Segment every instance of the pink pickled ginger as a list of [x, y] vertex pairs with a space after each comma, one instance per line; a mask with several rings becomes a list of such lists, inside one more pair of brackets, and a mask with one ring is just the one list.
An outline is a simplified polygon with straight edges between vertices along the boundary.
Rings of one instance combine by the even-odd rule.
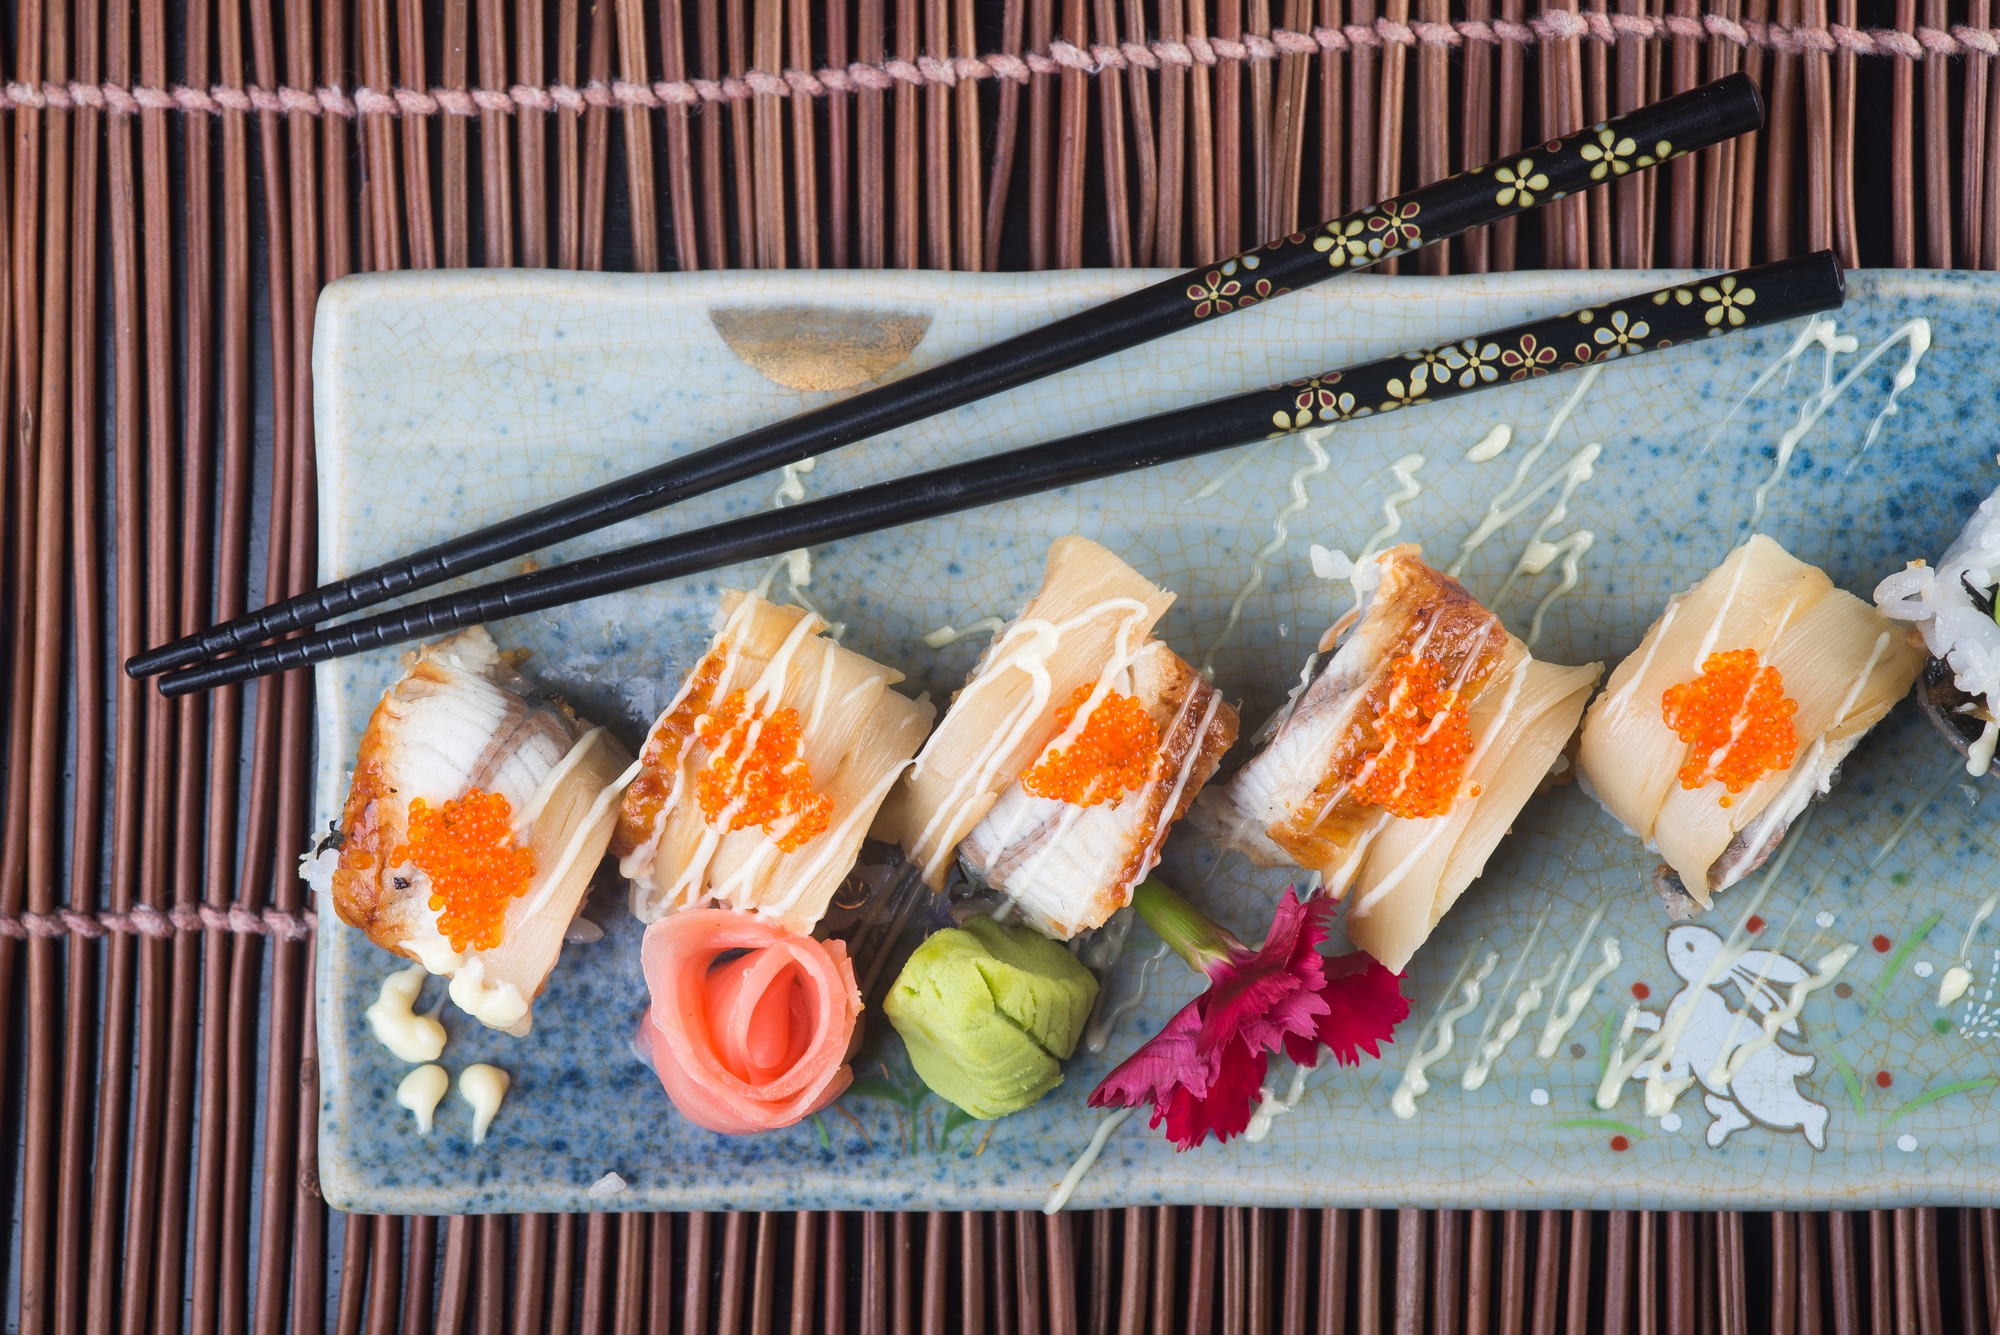
[[[642, 947], [642, 966], [652, 1000], [645, 1024], [654, 1066], [669, 1097], [689, 1120], [714, 1132], [740, 1134], [784, 1128], [833, 1102], [852, 1082], [846, 1059], [862, 1004], [843, 942], [821, 942], [746, 912], [700, 908], [670, 915], [647, 928]], [[718, 967], [716, 957], [736, 949], [749, 952]]]

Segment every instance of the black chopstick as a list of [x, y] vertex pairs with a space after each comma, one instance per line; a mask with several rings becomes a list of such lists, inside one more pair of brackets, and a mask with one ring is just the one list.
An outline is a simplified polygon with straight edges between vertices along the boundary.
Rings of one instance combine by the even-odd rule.
[[1759, 127], [1764, 116], [1761, 95], [1746, 75], [1734, 74], [1481, 168], [1430, 184], [1212, 266], [1203, 266], [1014, 338], [335, 582], [135, 656], [124, 665], [130, 676], [147, 677], [239, 649], [877, 435], [1336, 276], [1358, 270]]
[[1844, 274], [1830, 250], [1694, 281], [1336, 371], [749, 516], [537, 571], [171, 674], [160, 681], [163, 694], [177, 696], [507, 616], [542, 610], [644, 585], [1182, 459], [1310, 427], [1360, 418], [1837, 308], [1844, 299]]

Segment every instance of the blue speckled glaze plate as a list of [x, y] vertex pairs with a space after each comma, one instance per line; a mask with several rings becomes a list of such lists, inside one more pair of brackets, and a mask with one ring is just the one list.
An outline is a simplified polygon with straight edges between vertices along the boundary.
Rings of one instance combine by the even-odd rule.
[[[1992, 799], [1907, 702], [1868, 737], [1769, 884], [1760, 947], [1808, 966], [1844, 942], [1860, 951], [1765, 1057], [1721, 1094], [1696, 1085], [1664, 1116], [1644, 1117], [1638, 1080], [1605, 1110], [1591, 1101], [1629, 1005], [1656, 1017], [1681, 989], [1647, 853], [1572, 785], [1542, 794], [1408, 971], [1413, 1013], [1383, 1060], [1317, 1074], [1265, 1140], [1179, 1154], [1136, 1118], [1113, 1135], [1074, 1203], [1742, 1208], [1999, 1203], [2000, 923], [1961, 941], [1978, 903], [1999, 886]], [[1935, 557], [2000, 477], [1992, 328], [2000, 283], [1976, 273], [1855, 274], [1839, 326], [1860, 348], [1832, 359], [1838, 377], [1912, 317], [1929, 320], [1935, 344], [1865, 449], [1908, 348], [1900, 342], [1860, 373], [1779, 470], [1774, 448], [1825, 370], [1818, 347], [1736, 406], [1802, 331], [1802, 323], [1526, 383], [1339, 428], [1323, 469], [1298, 437], [816, 550], [809, 595], [857, 647], [941, 697], [962, 681], [982, 642], [927, 649], [925, 631], [1015, 609], [1038, 584], [1049, 537], [1089, 535], [1179, 595], [1160, 633], [1241, 701], [1246, 733], [1280, 701], [1349, 588], [1313, 575], [1311, 544], [1355, 552], [1388, 523], [1444, 563], [1518, 470], [1529, 505], [1466, 562], [1466, 582], [1520, 634], [1546, 608], [1538, 653], [1558, 661], [1618, 660], [1674, 593], [1701, 576], [1749, 533], [1757, 488], [1773, 478], [1760, 528], [1861, 596], [1911, 556]], [[646, 278], [491, 271], [343, 279], [321, 299], [315, 347], [323, 577], [333, 577], [815, 404], [849, 384], [935, 362], [1148, 282], [1160, 275], [726, 274]], [[427, 1139], [392, 1100], [405, 1067], [369, 1037], [361, 1011], [394, 961], [320, 907], [321, 1183], [339, 1208], [404, 1213], [590, 1209], [1015, 1208], [1041, 1204], [1099, 1125], [1084, 1095], [1198, 986], [1170, 960], [1145, 998], [1039, 1107], [991, 1125], [948, 1122], [941, 1101], [882, 1097], [915, 1086], [894, 1035], [871, 1042], [862, 1071], [877, 1082], [823, 1118], [763, 1137], [720, 1138], [681, 1119], [627, 1043], [645, 1004], [637, 927], [608, 886], [588, 904], [605, 938], [567, 947], [524, 1040], [484, 1030], [447, 1008], [447, 1069], [490, 1061], [514, 1080], [491, 1137], [471, 1145], [469, 1108], [452, 1094]], [[828, 457], [799, 481], [813, 495], [1663, 285], [1657, 272], [1333, 282]], [[634, 742], [703, 646], [718, 590], [762, 576], [740, 568], [493, 626], [500, 643], [532, 650], [531, 669]], [[1184, 828], [1170, 840], [1162, 873], [1246, 937], [1259, 936], [1285, 873], [1257, 871]], [[337, 814], [355, 741], [397, 661], [386, 651], [319, 670], [319, 826]], [[1485, 1024], [1513, 1013], [1524, 982], [1577, 958], [1571, 989], [1615, 938], [1621, 958], [1546, 1059], [1534, 1053], [1562, 987], [1552, 989], [1474, 1092], [1460, 1086]], [[770, 505], [779, 480], [770, 476], [579, 543], [559, 558]], [[1568, 591], [1559, 559], [1501, 592], [1528, 543], [1590, 531]], [[1726, 893], [1684, 940], [1706, 951], [1748, 911], [1755, 881]], [[1443, 1047], [1412, 1119], [1395, 1117], [1390, 1098], [1415, 1051]], [[1440, 1041], [1437, 1018], [1490, 953], [1496, 961], [1477, 1005]], [[1937, 1007], [1937, 978], [1963, 952], [1976, 978], [1964, 1002]], [[1152, 938], [1141, 928], [1108, 986], [1129, 997]], [[1676, 1055], [1702, 1072], [1714, 1065], [1713, 1026], [1694, 1025]], [[1741, 969], [1697, 999], [1705, 1014], [1745, 1005]], [[1464, 457], [1502, 423], [1515, 443], [1486, 463]], [[1579, 450], [1602, 451], [1552, 520]]]

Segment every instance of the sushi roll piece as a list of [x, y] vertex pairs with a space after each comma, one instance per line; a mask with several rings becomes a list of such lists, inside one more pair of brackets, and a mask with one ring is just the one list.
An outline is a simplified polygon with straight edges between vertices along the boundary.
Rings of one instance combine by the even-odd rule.
[[1101, 924], [1130, 901], [1132, 888], [1158, 863], [1161, 846], [1237, 736], [1237, 714], [1204, 678], [1150, 633], [1173, 599], [1099, 544], [1070, 536], [1051, 544], [1041, 590], [993, 641], [915, 763], [896, 801], [904, 850], [934, 889], [943, 889], [955, 854], [968, 877], [1009, 897], [1022, 917], [1044, 934], [1064, 939]]
[[1920, 559], [1880, 582], [1873, 596], [1877, 608], [1887, 617], [1909, 625], [1925, 653], [1919, 696], [1924, 708], [1954, 747], [1967, 757], [1967, 772], [1977, 778], [1990, 770], [2000, 732], [2000, 621], [1996, 621], [1996, 593], [2000, 578], [2000, 490], [1984, 499], [1969, 523], [1933, 569]]
[[531, 1028], [531, 1012], [609, 842], [633, 761], [621, 743], [517, 671], [520, 657], [500, 651], [485, 629], [476, 626], [428, 646], [406, 659], [404, 674], [377, 704], [361, 740], [349, 792], [336, 833], [306, 865], [306, 879], [328, 892], [340, 917], [382, 947], [418, 961], [431, 973], [449, 977], [452, 1001], [488, 1026], [521, 1036]]
[[1203, 796], [1192, 819], [1225, 846], [1240, 850], [1261, 866], [1297, 865], [1320, 873], [1330, 894], [1353, 897], [1346, 930], [1352, 942], [1398, 973], [1475, 878], [1535, 789], [1556, 769], [1602, 669], [1598, 663], [1568, 668], [1540, 661], [1459, 583], [1422, 562], [1420, 548], [1407, 543], [1380, 553], [1377, 581], [1360, 606], [1322, 639], [1321, 653], [1352, 627], [1346, 641], [1259, 733], [1260, 749], [1227, 783]]
[[1829, 792], [1843, 760], [1910, 686], [1920, 659], [1900, 631], [1871, 605], [1834, 586], [1823, 572], [1794, 558], [1773, 540], [1759, 534], [1737, 548], [1693, 589], [1672, 599], [1633, 653], [1618, 666], [1585, 721], [1578, 759], [1581, 780], [1607, 811], [1663, 858], [1684, 891], [1700, 905], [1764, 864], [1809, 799]]
[[612, 848], [632, 886], [632, 912], [645, 923], [701, 904], [753, 912], [796, 933], [810, 932], [851, 867], [884, 799], [929, 730], [935, 712], [927, 699], [912, 700], [890, 689], [903, 674], [830, 641], [824, 620], [800, 608], [776, 605], [753, 593], [730, 591], [721, 602], [712, 643], [647, 734], [636, 776], [619, 811]]

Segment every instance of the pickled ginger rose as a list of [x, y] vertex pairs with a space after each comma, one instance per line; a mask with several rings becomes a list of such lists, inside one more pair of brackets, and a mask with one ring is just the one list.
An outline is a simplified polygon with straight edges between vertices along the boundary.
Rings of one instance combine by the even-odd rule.
[[[740, 1134], [784, 1128], [829, 1104], [848, 1088], [853, 1076], [846, 1062], [862, 1003], [843, 942], [821, 942], [749, 913], [701, 908], [672, 914], [646, 929], [641, 961], [652, 1003], [639, 1035], [671, 1100], [689, 1120], [714, 1132]], [[746, 952], [718, 966], [717, 957], [736, 950]]]

